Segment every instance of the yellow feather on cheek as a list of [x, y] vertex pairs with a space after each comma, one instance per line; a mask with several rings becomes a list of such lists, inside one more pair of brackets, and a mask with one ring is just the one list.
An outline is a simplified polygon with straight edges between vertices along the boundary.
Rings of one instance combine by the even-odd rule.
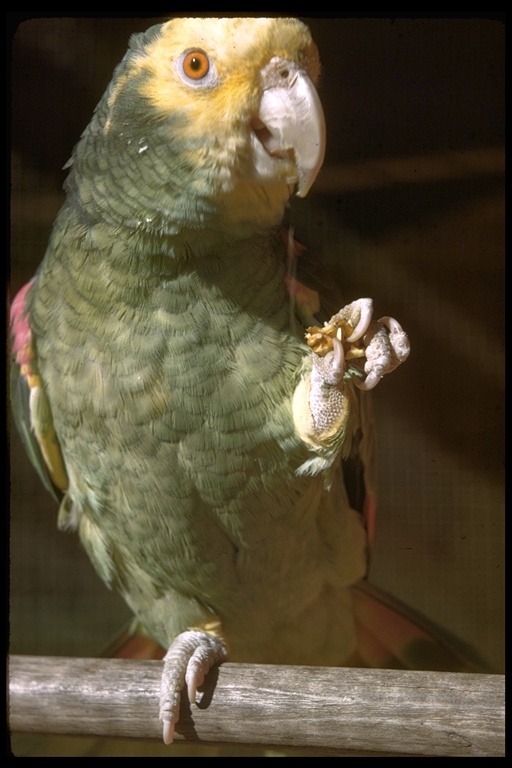
[[160, 40], [152, 55], [144, 60], [142, 66], [151, 74], [141, 87], [141, 92], [156, 108], [163, 115], [178, 110], [186, 118], [186, 134], [193, 133], [199, 136], [229, 136], [237, 125], [247, 124], [258, 105], [258, 95], [253, 72], [252, 81], [247, 76], [247, 71], [230, 73], [220, 77], [214, 87], [203, 88], [191, 86], [180, 78], [176, 63], [182, 51], [173, 57]]
[[[261, 71], [273, 56], [300, 62], [314, 83], [318, 77], [319, 63], [316, 48], [311, 42], [306, 28], [295, 20], [289, 20], [289, 35], [284, 35], [282, 26], [277, 41], [274, 34], [275, 19], [256, 19], [176, 19], [164, 25], [158, 38], [146, 48], [146, 55], [140, 59], [140, 67], [150, 73], [140, 92], [163, 114], [178, 109], [187, 119], [187, 130], [198, 135], [224, 137], [230, 135], [239, 126], [246, 126], [257, 111], [261, 97]], [[199, 81], [191, 84], [184, 81], [179, 72], [179, 61], [184, 51], [200, 49], [207, 54], [216, 76], [208, 86], [202, 88]]]

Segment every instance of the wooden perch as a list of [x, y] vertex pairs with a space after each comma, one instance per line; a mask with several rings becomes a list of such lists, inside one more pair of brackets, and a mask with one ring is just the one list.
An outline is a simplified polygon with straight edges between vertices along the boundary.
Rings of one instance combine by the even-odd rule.
[[[209, 673], [200, 704], [190, 706], [184, 695], [176, 739], [200, 742], [223, 742], [308, 749], [312, 748], [399, 755], [454, 756], [504, 756], [504, 677], [500, 675], [315, 667], [256, 665], [227, 663]], [[10, 690], [9, 697], [10, 727], [13, 732], [22, 732], [162, 739], [158, 713], [158, 697], [162, 662], [150, 661], [13, 656], [9, 660]]]

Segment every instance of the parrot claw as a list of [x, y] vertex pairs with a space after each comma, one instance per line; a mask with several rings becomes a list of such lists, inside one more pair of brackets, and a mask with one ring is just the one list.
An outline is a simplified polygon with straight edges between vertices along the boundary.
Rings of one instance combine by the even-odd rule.
[[194, 630], [188, 630], [177, 636], [164, 657], [164, 669], [162, 674], [160, 694], [160, 719], [163, 724], [163, 740], [165, 744], [171, 744], [174, 737], [175, 726], [179, 719], [181, 691], [186, 687], [190, 703], [196, 703], [198, 689], [203, 683], [208, 672], [213, 665], [224, 661], [227, 657], [227, 650], [222, 638], [202, 631]]
[[346, 306], [330, 319], [322, 328], [312, 327], [307, 329], [306, 338], [307, 344], [315, 351], [314, 367], [323, 371], [325, 384], [335, 384], [341, 381], [341, 376], [335, 382], [332, 375], [327, 376], [327, 370], [333, 371], [336, 363], [331, 363], [330, 368], [319, 363], [319, 359], [334, 356], [337, 361], [341, 360], [341, 364], [348, 362], [346, 373], [363, 373], [352, 361], [367, 359], [364, 364], [364, 380], [353, 379], [361, 390], [372, 390], [386, 374], [391, 372], [408, 358], [410, 347], [408, 337], [399, 323], [394, 318], [386, 316], [372, 323], [373, 303], [370, 298], [362, 298]]
[[[351, 380], [362, 390], [372, 390], [386, 374], [391, 372], [408, 357], [410, 349], [408, 337], [398, 322], [393, 318], [387, 316], [372, 324], [373, 303], [370, 298], [362, 298], [346, 306], [321, 327], [308, 327], [305, 337], [307, 344], [314, 352], [310, 377], [310, 384], [308, 397], [309, 413], [313, 421], [313, 428], [298, 426], [299, 433], [304, 433], [307, 440], [313, 435], [315, 440], [330, 440], [333, 434], [340, 433], [347, 418], [347, 404], [344, 392], [344, 382]], [[302, 424], [300, 401], [302, 390], [299, 385], [294, 396], [294, 409], [296, 424]]]
[[171, 719], [163, 721], [163, 740], [164, 744], [169, 745], [173, 743], [174, 737], [175, 725], [179, 717], [171, 717]]

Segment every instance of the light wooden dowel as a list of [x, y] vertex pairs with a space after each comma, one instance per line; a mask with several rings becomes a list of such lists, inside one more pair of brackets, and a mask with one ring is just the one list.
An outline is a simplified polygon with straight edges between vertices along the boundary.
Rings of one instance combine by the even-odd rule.
[[[361, 751], [400, 755], [495, 756], [504, 755], [504, 677], [499, 675], [239, 664], [227, 663], [210, 671], [200, 705], [189, 705], [184, 695], [176, 737], [193, 741]], [[158, 717], [158, 696], [162, 663], [155, 661], [12, 656], [9, 661], [9, 710], [11, 731], [160, 739], [161, 729]]]

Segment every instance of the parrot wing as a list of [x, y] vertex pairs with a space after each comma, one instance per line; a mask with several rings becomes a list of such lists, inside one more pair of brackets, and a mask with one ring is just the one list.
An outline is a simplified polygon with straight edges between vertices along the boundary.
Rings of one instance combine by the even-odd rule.
[[67, 474], [59, 444], [54, 428], [51, 408], [38, 372], [36, 348], [30, 326], [30, 318], [26, 304], [27, 295], [34, 282], [34, 278], [20, 290], [11, 305], [10, 325], [14, 360], [11, 366], [11, 401], [14, 420], [26, 451], [44, 486], [59, 503], [68, 484]]

